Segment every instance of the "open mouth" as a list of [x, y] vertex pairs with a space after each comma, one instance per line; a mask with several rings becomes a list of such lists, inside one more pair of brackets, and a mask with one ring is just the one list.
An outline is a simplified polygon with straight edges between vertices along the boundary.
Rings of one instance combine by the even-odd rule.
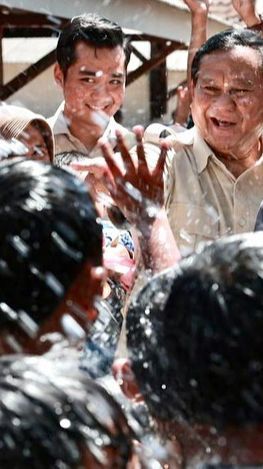
[[106, 112], [106, 111], [109, 107], [109, 105], [104, 106], [102, 107], [103, 106], [98, 106], [88, 105], [88, 106], [91, 111], [98, 112]]
[[221, 120], [214, 117], [212, 117], [211, 120], [214, 125], [219, 128], [230, 128], [236, 125], [236, 123], [234, 122], [229, 121], [225, 120]]

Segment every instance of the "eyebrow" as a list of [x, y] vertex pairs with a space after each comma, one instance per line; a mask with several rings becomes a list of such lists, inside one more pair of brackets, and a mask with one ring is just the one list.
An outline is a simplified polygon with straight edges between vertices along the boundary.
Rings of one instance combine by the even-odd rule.
[[[233, 85], [237, 85], [244, 86], [244, 85], [253, 87], [254, 83], [250, 78], [242, 78], [238, 77], [230, 79]], [[200, 77], [200, 75], [198, 75], [198, 78], [201, 78], [202, 82], [207, 84], [216, 83], [216, 77], [207, 77], [209, 76]]]
[[[101, 76], [100, 70], [95, 72], [90, 70], [81, 70], [80, 68], [79, 73], [82, 75], [88, 75], [94, 77], [98, 76], [98, 74], [99, 72], [99, 76]], [[113, 73], [110, 75], [114, 78], [122, 78], [124, 77], [124, 73], [120, 73], [122, 72], [118, 73]]]
[[94, 76], [94, 78], [97, 74], [97, 72], [92, 71], [88, 70], [84, 69], [86, 70], [81, 69], [80, 68], [79, 73], [83, 75], [87, 75]]

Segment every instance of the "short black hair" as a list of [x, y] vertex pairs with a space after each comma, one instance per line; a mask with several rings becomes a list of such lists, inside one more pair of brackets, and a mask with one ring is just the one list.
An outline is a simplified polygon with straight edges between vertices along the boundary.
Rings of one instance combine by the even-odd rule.
[[81, 15], [73, 17], [71, 20], [62, 30], [59, 37], [56, 52], [57, 61], [65, 77], [68, 69], [76, 60], [75, 51], [76, 44], [80, 41], [83, 41], [93, 46], [95, 49], [100, 48], [107, 48], [112, 49], [118, 46], [122, 47], [125, 53], [126, 59], [125, 64], [127, 68], [130, 56], [130, 51], [128, 41], [124, 35], [121, 27], [117, 23], [113, 22], [108, 19], [95, 14], [89, 14], [85, 13]]
[[263, 238], [261, 233], [249, 233], [219, 240], [205, 247], [201, 252], [183, 260], [178, 266], [157, 276], [146, 285], [131, 306], [127, 316], [128, 346], [134, 372], [140, 388], [153, 416], [157, 419], [170, 422], [183, 420], [190, 424], [206, 424], [221, 428], [231, 425], [263, 423], [263, 343], [262, 339], [263, 321]]
[[[77, 469], [85, 466], [85, 457], [88, 456], [101, 467], [108, 468], [125, 469], [132, 452], [132, 440], [134, 433], [129, 426], [126, 418], [117, 402], [103, 388], [77, 369], [77, 364], [68, 357], [63, 357], [63, 362], [45, 357], [11, 357], [0, 359], [0, 429], [1, 433], [0, 456], [0, 469], [60, 469]], [[107, 449], [115, 460], [111, 465], [108, 459]]]
[[191, 77], [195, 85], [196, 81], [197, 83], [198, 73], [200, 68], [201, 62], [204, 56], [215, 52], [226, 51], [231, 50], [237, 46], [249, 47], [255, 50], [260, 54], [263, 66], [263, 38], [257, 33], [248, 29], [241, 28], [239, 29], [232, 29], [217, 33], [209, 38], [197, 51], [195, 55], [192, 63], [191, 72]]
[[96, 222], [97, 214], [87, 190], [87, 186], [72, 174], [48, 164], [21, 158], [14, 158], [0, 164], [0, 328], [11, 324], [15, 316], [26, 312], [38, 325], [53, 313], [84, 266], [88, 262], [93, 266], [102, 266], [102, 227]]

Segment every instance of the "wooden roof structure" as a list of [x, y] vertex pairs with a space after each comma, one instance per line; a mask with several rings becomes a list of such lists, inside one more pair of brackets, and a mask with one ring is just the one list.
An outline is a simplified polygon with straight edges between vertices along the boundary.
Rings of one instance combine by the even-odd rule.
[[[140, 60], [140, 65], [129, 73], [127, 79], [127, 86], [146, 73], [154, 70], [159, 72], [159, 79], [162, 86], [160, 101], [167, 99], [167, 90], [165, 84], [165, 62], [168, 55], [176, 50], [187, 49], [190, 35], [190, 14], [186, 7], [180, 5], [180, 0], [143, 0], [95, 0], [65, 0], [58, 2], [51, 0], [9, 0], [0, 3], [0, 99], [4, 100], [35, 78], [55, 62], [56, 58], [55, 50], [51, 51], [7, 83], [3, 83], [3, 68], [1, 39], [7, 37], [41, 37], [58, 36], [61, 29], [70, 18], [84, 12], [93, 12], [99, 14], [119, 23], [123, 28], [127, 28], [131, 43], [131, 51]], [[226, 28], [227, 23], [221, 19], [211, 18], [208, 24], [208, 34], [211, 35]], [[136, 47], [137, 41], [149, 41], [151, 45], [151, 58], [146, 58]]]

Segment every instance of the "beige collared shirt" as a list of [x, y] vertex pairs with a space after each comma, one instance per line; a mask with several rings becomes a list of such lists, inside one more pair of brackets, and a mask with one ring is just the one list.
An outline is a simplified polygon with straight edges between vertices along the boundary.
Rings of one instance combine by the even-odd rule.
[[[62, 102], [54, 115], [48, 119], [48, 121], [53, 131], [55, 140], [55, 154], [54, 163], [56, 164], [59, 158], [59, 154], [64, 153], [76, 152], [92, 158], [101, 156], [101, 151], [98, 145], [95, 145], [92, 150], [86, 148], [86, 146], [77, 138], [73, 136], [69, 129], [68, 124], [63, 112], [64, 108], [64, 102]], [[117, 129], [121, 131], [125, 137], [128, 147], [131, 148], [135, 143], [134, 134], [116, 122], [114, 118], [112, 117], [106, 119], [101, 118], [101, 124], [104, 129], [103, 138], [107, 138], [111, 142], [113, 147], [116, 145], [116, 137], [115, 133]]]
[[[177, 145], [177, 149], [170, 152], [167, 159], [167, 165], [165, 179], [166, 208], [171, 227], [179, 247], [183, 255], [195, 250], [202, 242], [213, 240], [224, 235], [253, 231], [260, 204], [263, 199], [263, 154], [254, 166], [248, 169], [236, 179], [219, 159], [215, 156], [210, 148], [201, 137], [197, 129], [185, 130], [186, 134], [171, 133]], [[152, 156], [156, 158], [156, 145], [150, 143]], [[188, 143], [180, 144], [180, 140]]]

